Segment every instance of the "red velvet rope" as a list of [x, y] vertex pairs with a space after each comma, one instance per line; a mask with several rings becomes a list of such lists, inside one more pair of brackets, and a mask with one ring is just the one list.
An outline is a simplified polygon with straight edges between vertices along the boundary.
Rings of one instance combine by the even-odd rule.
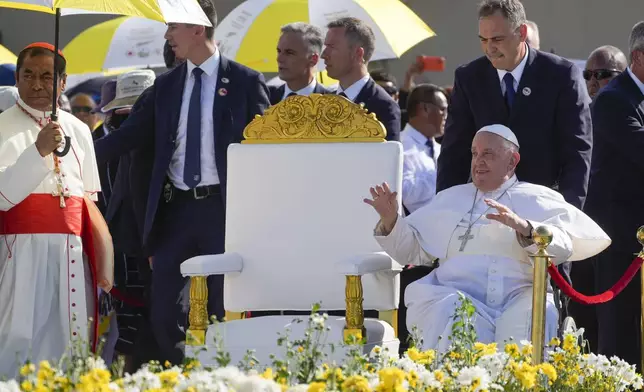
[[129, 296], [121, 292], [118, 288], [114, 287], [110, 290], [110, 294], [115, 298], [119, 300], [128, 305], [135, 307], [144, 307], [145, 303], [141, 300], [140, 299]]
[[555, 265], [549, 265], [548, 270], [552, 279], [562, 291], [574, 301], [586, 305], [591, 305], [605, 303], [611, 300], [615, 297], [629, 284], [642, 265], [643, 261], [638, 255], [633, 261], [619, 281], [615, 283], [612, 287], [603, 293], [597, 295], [589, 296], [584, 295], [574, 290], [562, 276]]

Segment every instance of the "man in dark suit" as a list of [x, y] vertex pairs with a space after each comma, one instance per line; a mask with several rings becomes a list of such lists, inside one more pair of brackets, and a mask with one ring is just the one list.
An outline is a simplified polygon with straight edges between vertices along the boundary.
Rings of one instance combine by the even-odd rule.
[[356, 103], [363, 104], [370, 113], [375, 113], [376, 117], [386, 128], [388, 140], [400, 141], [401, 113], [398, 103], [394, 101], [390, 95], [370, 77], [367, 66], [375, 50], [375, 37], [371, 28], [359, 19], [349, 17], [336, 20], [328, 24], [328, 30], [325, 41], [325, 48], [322, 54], [329, 77], [339, 81], [339, 87], [337, 93]]
[[[133, 149], [153, 144], [153, 165], [150, 177], [142, 241], [148, 254], [153, 256], [152, 269], [151, 316], [154, 334], [160, 347], [160, 360], [180, 364], [184, 356], [179, 343], [184, 340], [187, 316], [178, 300], [186, 282], [180, 273], [180, 264], [188, 258], [205, 254], [215, 254], [224, 252], [224, 234], [227, 149], [229, 144], [242, 141], [244, 127], [269, 105], [268, 92], [262, 75], [220, 55], [213, 38], [216, 15], [213, 0], [197, 0], [212, 23], [212, 27], [174, 23], [170, 23], [165, 37], [177, 56], [187, 61], [156, 79], [154, 84], [145, 94], [145, 104], [135, 106], [131, 114], [121, 127], [96, 143], [97, 160], [102, 161], [123, 155]], [[223, 278], [219, 276], [209, 277], [209, 314], [223, 317]]]
[[322, 94], [331, 93], [325, 87], [318, 83], [314, 77], [322, 49], [323, 41], [322, 32], [318, 27], [301, 22], [297, 22], [286, 25], [281, 28], [281, 34], [277, 46], [278, 76], [286, 83], [278, 87], [269, 87], [271, 106], [276, 104], [289, 96], [296, 95], [302, 95], [307, 96], [313, 93]]
[[519, 180], [556, 188], [569, 203], [581, 208], [585, 200], [591, 159], [592, 131], [588, 94], [580, 70], [572, 63], [557, 56], [532, 49], [526, 43], [527, 29], [524, 7], [518, 0], [484, 0], [479, 9], [479, 38], [485, 55], [456, 69], [454, 87], [450, 102], [445, 133], [438, 168], [437, 191], [468, 182], [470, 168], [470, 146], [475, 132], [483, 126], [496, 123], [504, 124], [514, 131], [522, 147], [521, 162], [516, 173]]
[[[644, 224], [644, 210], [641, 205], [644, 198], [644, 162], [641, 158], [644, 142], [644, 22], [638, 22], [631, 32], [629, 50], [631, 66], [601, 89], [595, 99], [592, 109], [595, 143], [593, 150], [591, 177], [585, 210], [604, 230], [613, 239], [610, 247], [594, 258], [596, 290], [602, 293], [620, 279], [641, 247], [635, 237], [637, 228]], [[641, 306], [640, 301], [641, 287], [639, 272], [619, 296], [597, 307], [598, 331], [598, 353], [609, 357], [615, 355], [628, 362], [636, 365], [641, 373], [641, 347], [640, 334]]]

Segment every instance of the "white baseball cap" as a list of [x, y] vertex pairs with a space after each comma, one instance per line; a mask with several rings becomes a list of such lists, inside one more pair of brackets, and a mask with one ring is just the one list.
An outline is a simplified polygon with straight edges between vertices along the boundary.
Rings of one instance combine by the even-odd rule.
[[118, 75], [116, 83], [116, 94], [114, 100], [105, 105], [101, 110], [104, 113], [117, 109], [132, 106], [143, 92], [149, 87], [153, 85], [156, 75], [154, 71], [150, 70], [135, 70]]

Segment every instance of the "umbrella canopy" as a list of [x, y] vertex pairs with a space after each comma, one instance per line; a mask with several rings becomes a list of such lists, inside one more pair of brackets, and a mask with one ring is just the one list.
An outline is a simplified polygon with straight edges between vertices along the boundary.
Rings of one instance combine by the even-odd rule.
[[0, 0], [0, 7], [28, 10], [55, 14], [58, 8], [61, 15], [66, 15], [88, 13], [98, 13], [141, 17], [167, 23], [187, 23], [208, 26], [212, 26], [196, 0], [185, 0], [179, 1], [171, 0], [66, 0]]
[[135, 17], [120, 17], [94, 26], [87, 29], [75, 37], [63, 50], [68, 62], [68, 74], [74, 74], [95, 73], [124, 68], [144, 68], [165, 67], [163, 55], [163, 48], [165, 43], [164, 34], [167, 28], [164, 23], [147, 19]]
[[277, 72], [276, 48], [280, 33], [280, 29], [283, 25], [294, 22], [306, 22], [324, 29], [329, 22], [336, 19], [349, 16], [361, 19], [373, 29], [376, 39], [376, 47], [372, 60], [377, 60], [397, 58], [419, 42], [435, 34], [418, 16], [399, 0], [247, 0], [237, 7], [221, 21], [214, 34], [222, 54], [260, 72]]
[[18, 57], [6, 48], [4, 46], [0, 45], [0, 64], [16, 64], [17, 58]]

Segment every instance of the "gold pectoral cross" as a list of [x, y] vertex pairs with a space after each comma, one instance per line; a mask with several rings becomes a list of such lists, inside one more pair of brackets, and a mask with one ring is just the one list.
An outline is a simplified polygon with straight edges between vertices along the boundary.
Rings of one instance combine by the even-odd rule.
[[61, 198], [60, 199], [60, 208], [65, 208], [66, 206], [65, 197], [70, 197], [70, 193], [61, 185], [63, 184], [58, 183], [57, 186], [57, 191], [52, 192], [52, 196]]

